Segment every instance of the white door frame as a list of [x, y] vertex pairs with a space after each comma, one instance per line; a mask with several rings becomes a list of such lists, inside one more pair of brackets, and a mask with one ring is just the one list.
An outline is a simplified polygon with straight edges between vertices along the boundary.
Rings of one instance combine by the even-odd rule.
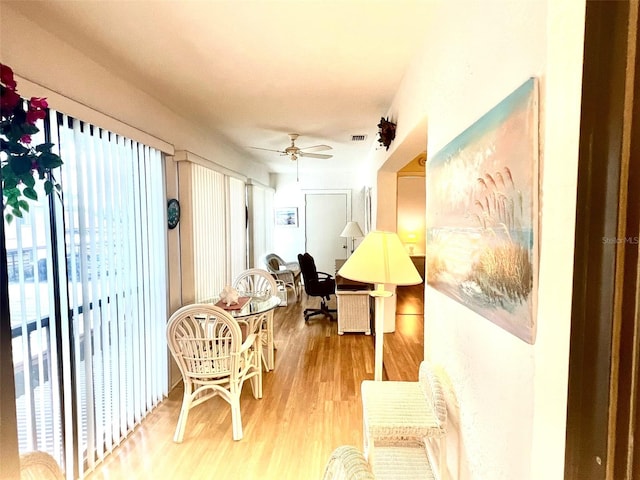
[[303, 213], [304, 217], [300, 219], [301, 225], [305, 225], [304, 237], [304, 241], [305, 251], [307, 251], [307, 243], [306, 220], [306, 195], [314, 195], [341, 194], [346, 195], [346, 215], [347, 221], [352, 221], [352, 199], [351, 197], [352, 193], [352, 189], [301, 189], [304, 199], [305, 208]]

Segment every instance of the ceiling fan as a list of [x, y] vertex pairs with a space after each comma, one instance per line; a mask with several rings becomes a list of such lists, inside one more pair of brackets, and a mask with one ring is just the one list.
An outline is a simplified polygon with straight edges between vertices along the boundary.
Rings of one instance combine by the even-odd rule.
[[274, 152], [289, 156], [292, 161], [296, 161], [300, 157], [305, 157], [323, 159], [333, 158], [331, 157], [334, 155], [314, 153], [315, 152], [330, 150], [333, 148], [327, 145], [318, 145], [307, 147], [298, 147], [295, 145], [295, 141], [300, 135], [295, 133], [290, 133], [289, 137], [292, 144], [283, 150], [277, 150], [258, 147], [248, 147], [250, 148]]

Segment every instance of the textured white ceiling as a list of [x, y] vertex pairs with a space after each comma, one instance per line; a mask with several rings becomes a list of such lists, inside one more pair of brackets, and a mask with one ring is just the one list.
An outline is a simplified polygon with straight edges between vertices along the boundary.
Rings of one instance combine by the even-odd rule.
[[[173, 110], [201, 122], [247, 152], [253, 159], [267, 164], [272, 171], [291, 171], [295, 169], [290, 160], [277, 154], [245, 148], [251, 146], [282, 150], [289, 144], [288, 133], [299, 133], [298, 147], [327, 143], [333, 147], [331, 160], [302, 159], [307, 169], [319, 164], [325, 169], [338, 169], [365, 159], [373, 146], [377, 146], [377, 122], [386, 114], [404, 73], [416, 50], [422, 46], [433, 1], [317, 0], [109, 1], [55, 1], [9, 2], [19, 11], [148, 93]], [[350, 142], [353, 134], [367, 134], [367, 141], [358, 143]]]

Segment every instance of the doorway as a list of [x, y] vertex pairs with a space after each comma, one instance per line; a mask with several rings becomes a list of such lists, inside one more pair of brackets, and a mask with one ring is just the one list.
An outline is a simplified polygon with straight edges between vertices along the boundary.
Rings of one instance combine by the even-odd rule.
[[315, 261], [317, 270], [333, 275], [335, 274], [335, 259], [347, 259], [347, 238], [339, 237], [347, 221], [351, 220], [351, 192], [347, 190], [322, 190], [305, 192], [305, 250], [313, 256]]

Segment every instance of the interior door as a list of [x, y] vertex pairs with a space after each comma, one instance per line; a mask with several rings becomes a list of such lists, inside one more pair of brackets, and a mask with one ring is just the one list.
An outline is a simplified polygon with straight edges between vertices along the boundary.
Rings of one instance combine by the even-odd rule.
[[320, 193], [305, 193], [305, 250], [314, 257], [317, 270], [335, 275], [335, 259], [345, 259], [347, 255], [347, 239], [339, 236], [350, 217], [351, 204], [350, 191], [333, 191]]

